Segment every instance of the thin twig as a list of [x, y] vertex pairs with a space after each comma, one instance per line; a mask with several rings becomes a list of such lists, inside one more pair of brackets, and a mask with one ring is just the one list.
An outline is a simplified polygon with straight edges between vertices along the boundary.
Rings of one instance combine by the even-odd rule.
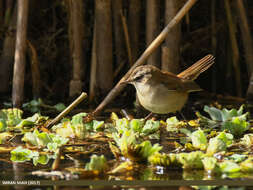
[[148, 58], [160, 45], [165, 39], [167, 35], [175, 25], [177, 25], [182, 19], [185, 15], [190, 9], [197, 1], [198, 0], [188, 0], [187, 2], [170, 22], [156, 38], [149, 46], [144, 52], [141, 56], [129, 70], [109, 93], [92, 114], [95, 115], [99, 114], [107, 104], [111, 101], [123, 90], [126, 85], [127, 84], [122, 84], [130, 75], [133, 70], [138, 66], [142, 65]]
[[62, 147], [61, 147], [57, 150], [56, 154], [56, 158], [53, 163], [52, 166], [51, 171], [54, 171], [59, 169], [61, 157], [62, 155]]
[[60, 113], [57, 117], [47, 124], [46, 128], [50, 127], [51, 126], [56, 123], [61, 119], [67, 114], [75, 107], [84, 99], [87, 97], [87, 94], [83, 92], [82, 93], [74, 102], [73, 102], [65, 109]]

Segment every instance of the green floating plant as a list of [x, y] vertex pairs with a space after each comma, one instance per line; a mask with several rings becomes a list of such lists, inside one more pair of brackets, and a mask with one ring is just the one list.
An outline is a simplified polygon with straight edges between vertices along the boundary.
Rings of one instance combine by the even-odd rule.
[[123, 134], [122, 135], [120, 134], [114, 133], [113, 136], [114, 139], [121, 152], [121, 154], [127, 158], [128, 158], [133, 161], [139, 161], [144, 160], [144, 161], [148, 159], [148, 157], [149, 157], [162, 149], [162, 147], [157, 144], [156, 144], [152, 146], [151, 142], [149, 141], [144, 141], [141, 143], [139, 143], [136, 139], [137, 134], [132, 130], [125, 130]]
[[58, 148], [67, 143], [69, 139], [67, 138], [62, 137], [56, 134], [52, 133], [41, 132], [41, 134], [36, 128], [33, 132], [29, 132], [25, 133], [23, 139], [22, 137], [22, 141], [29, 143], [32, 145], [36, 146], [39, 148], [44, 147], [48, 148], [46, 150], [48, 151], [55, 152]]
[[0, 134], [0, 144], [4, 144], [6, 141], [12, 137], [14, 136], [9, 132], [3, 132], [1, 133]]
[[86, 114], [88, 113], [80, 113], [75, 115], [74, 115], [71, 120], [71, 124], [75, 130], [77, 135], [79, 132], [77, 131], [84, 131], [85, 134], [85, 131], [90, 132], [96, 132], [101, 131], [102, 128], [104, 124], [104, 121], [91, 120], [93, 121], [86, 123], [83, 122], [83, 117], [88, 115]]
[[233, 161], [237, 163], [239, 163], [245, 160], [245, 158], [246, 160], [248, 156], [247, 155], [239, 154], [233, 154], [233, 155], [226, 157], [225, 160], [228, 160]]
[[34, 127], [32, 126], [36, 125], [40, 125], [44, 123], [48, 120], [49, 117], [45, 116], [40, 115], [42, 114], [36, 113], [34, 115], [25, 119], [22, 119], [21, 122], [18, 123], [15, 128], [22, 128], [28, 126]]
[[156, 153], [154, 154], [148, 158], [149, 163], [153, 165], [158, 165], [168, 167], [180, 167], [183, 165], [179, 162], [178, 157], [179, 154], [171, 153], [167, 154], [163, 153]]
[[241, 171], [247, 173], [252, 173], [253, 171], [253, 156], [251, 156], [242, 162], [240, 164]]
[[202, 159], [203, 167], [204, 165], [204, 170], [210, 174], [218, 171], [219, 170], [218, 166], [218, 162], [216, 158], [214, 157], [210, 157], [206, 156]]
[[204, 106], [204, 111], [208, 113], [211, 119], [208, 118], [203, 116], [199, 113], [197, 113], [197, 115], [200, 119], [201, 122], [206, 123], [210, 125], [214, 125], [219, 124], [221, 125], [221, 130], [227, 130], [232, 134], [237, 137], [242, 135], [245, 131], [249, 129], [249, 122], [247, 122], [247, 117], [249, 113], [248, 112], [244, 113], [243, 114], [243, 110], [244, 106], [243, 105], [238, 109], [240, 110], [233, 109], [229, 110], [225, 108], [221, 110], [214, 107]]
[[215, 137], [210, 139], [209, 142], [206, 153], [208, 154], [206, 155], [212, 155], [218, 152], [225, 151], [226, 151], [227, 147], [231, 145], [233, 142], [233, 135], [229, 133], [221, 132]]
[[250, 125], [249, 122], [246, 121], [239, 117], [235, 117], [230, 120], [232, 121], [225, 121], [223, 124], [221, 129], [223, 130], [227, 130], [232, 134], [237, 137], [241, 136], [244, 132], [248, 130]]
[[22, 119], [22, 117], [23, 111], [16, 108], [10, 108], [8, 109], [4, 109], [0, 110], [0, 132], [6, 131], [10, 131], [23, 132], [26, 127], [30, 127], [29, 128], [36, 126], [34, 125], [42, 125], [48, 118], [49, 117], [43, 116], [42, 116], [38, 113], [37, 113], [32, 116], [25, 119]]
[[53, 126], [52, 129], [54, 131], [58, 134], [64, 137], [70, 137], [74, 138], [75, 137], [79, 139], [83, 139], [87, 137], [89, 135], [96, 132], [101, 131], [104, 125], [104, 121], [91, 120], [93, 121], [86, 123], [83, 122], [83, 117], [84, 117], [88, 114], [83, 112], [72, 116], [71, 120], [66, 118], [62, 119], [61, 123], [58, 124]]
[[166, 128], [168, 132], [178, 132], [179, 129], [183, 126], [185, 126], [185, 122], [181, 121], [178, 120], [176, 116], [172, 116], [174, 117], [167, 118], [166, 122], [167, 126], [167, 128]]
[[131, 130], [137, 134], [141, 136], [146, 136], [151, 134], [152, 135], [159, 131], [160, 123], [160, 121], [148, 120], [147, 119], [146, 123], [144, 119], [132, 119], [131, 121], [125, 118], [123, 118], [119, 119], [117, 115], [114, 113], [112, 113], [111, 118], [116, 129], [119, 134], [123, 134], [125, 130]]
[[199, 129], [190, 134], [190, 139], [191, 137], [192, 144], [194, 148], [202, 150], [206, 150], [206, 149], [208, 145], [206, 136], [204, 132], [199, 127]]
[[36, 99], [38, 100], [32, 100], [29, 102], [23, 104], [22, 106], [24, 110], [29, 111], [33, 113], [35, 113], [40, 112], [42, 108], [44, 108], [58, 111], [59, 112], [63, 111], [66, 107], [63, 103], [59, 103], [55, 105], [52, 106], [50, 105], [45, 104], [41, 98]]
[[33, 160], [33, 164], [36, 166], [38, 164], [43, 164], [43, 165], [47, 164], [50, 159], [50, 156], [48, 155], [40, 155], [39, 152], [30, 150], [20, 146], [15, 149], [11, 151], [11, 161], [16, 162], [24, 162], [28, 161]]
[[244, 106], [242, 105], [239, 109], [239, 110], [234, 109], [229, 110], [225, 108], [224, 108], [221, 110], [214, 107], [205, 106], [204, 109], [204, 111], [208, 113], [212, 120], [217, 121], [227, 121], [233, 119], [235, 117], [240, 117], [241, 119], [246, 120], [247, 118], [248, 112], [244, 114], [243, 113]]
[[0, 122], [2, 123], [2, 130], [3, 130], [7, 127], [13, 127], [17, 125], [17, 124], [21, 122], [22, 118], [23, 111], [19, 109], [15, 108], [11, 108], [7, 109], [4, 109], [0, 110], [0, 120], [1, 118]]
[[157, 131], [158, 131], [158, 130], [160, 126], [160, 121], [148, 120], [147, 120], [144, 126], [141, 131], [141, 132], [143, 135], [144, 136], [154, 133]]
[[178, 158], [178, 162], [182, 164], [182, 168], [185, 169], [203, 169], [203, 167], [202, 158], [206, 155], [203, 152], [199, 151], [192, 151], [194, 152], [186, 153], [179, 153]]
[[0, 118], [0, 132], [2, 132], [6, 130], [7, 126], [6, 120], [2, 118]]
[[243, 136], [244, 137], [240, 139], [240, 144], [241, 144], [248, 148], [252, 147], [253, 143], [253, 135], [251, 132], [250, 134], [246, 134]]
[[202, 160], [203, 159], [205, 155], [203, 152], [199, 151], [193, 151], [195, 152], [185, 153], [180, 153], [174, 154], [176, 153], [164, 154], [156, 153], [153, 155], [149, 157], [148, 161], [153, 165], [159, 165], [169, 167], [182, 167], [182, 168], [187, 170], [190, 169], [203, 169], [203, 165]]
[[230, 160], [226, 160], [220, 163], [219, 164], [220, 169], [222, 173], [231, 173], [240, 172], [241, 169], [239, 164], [236, 163]]
[[92, 155], [89, 163], [86, 164], [85, 169], [85, 170], [92, 171], [99, 171], [99, 173], [102, 173], [108, 170], [108, 166], [106, 158], [105, 159], [104, 155], [99, 156], [95, 155]]

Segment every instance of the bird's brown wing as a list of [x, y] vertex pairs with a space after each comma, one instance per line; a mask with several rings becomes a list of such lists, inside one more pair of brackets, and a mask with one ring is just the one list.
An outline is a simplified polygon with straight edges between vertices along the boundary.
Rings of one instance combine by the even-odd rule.
[[168, 89], [169, 90], [180, 90], [178, 91], [182, 90], [184, 85], [182, 79], [178, 77], [174, 74], [166, 71], [160, 71], [162, 72], [157, 72], [153, 73], [154, 76], [152, 77], [155, 77], [157, 82], [165, 85]]
[[195, 80], [199, 75], [200, 74], [209, 68], [214, 62], [215, 57], [209, 54], [201, 59], [191, 66], [176, 76], [184, 80]]
[[157, 76], [159, 73], [159, 77], [156, 77], [157, 80], [158, 78], [159, 83], [161, 83], [165, 85], [168, 89], [169, 90], [175, 90], [185, 92], [201, 91], [202, 90], [194, 81], [190, 80], [184, 80], [180, 78], [176, 75], [172, 73], [166, 71], [162, 71], [161, 73], [156, 72]]

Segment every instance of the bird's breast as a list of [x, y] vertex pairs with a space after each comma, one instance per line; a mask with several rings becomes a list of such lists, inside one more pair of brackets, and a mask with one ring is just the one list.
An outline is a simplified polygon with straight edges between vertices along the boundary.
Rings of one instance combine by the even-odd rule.
[[180, 111], [186, 102], [188, 97], [188, 93], [184, 92], [180, 92], [175, 90], [169, 90], [162, 84], [151, 85], [143, 84], [136, 84], [135, 87], [137, 91], [137, 95], [140, 102], [143, 107], [148, 110], [154, 113], [163, 114], [179, 111]]

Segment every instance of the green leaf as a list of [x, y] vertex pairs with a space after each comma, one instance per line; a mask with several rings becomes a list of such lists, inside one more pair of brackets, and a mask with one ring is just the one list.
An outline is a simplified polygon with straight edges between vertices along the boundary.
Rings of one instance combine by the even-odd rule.
[[229, 160], [231, 160], [237, 163], [244, 161], [247, 157], [247, 155], [238, 154], [234, 154], [226, 158]]
[[233, 135], [228, 133], [222, 132], [220, 134], [215, 137], [210, 139], [209, 142], [209, 144], [207, 150], [207, 155], [212, 155], [218, 152], [225, 151], [229, 145], [231, 145], [233, 141]]
[[145, 123], [145, 120], [143, 119], [132, 119], [130, 122], [130, 128], [134, 131], [140, 133], [142, 132], [143, 127]]
[[94, 171], [105, 172], [108, 168], [107, 161], [105, 157], [104, 156], [104, 155], [99, 156], [95, 155], [92, 155], [91, 158], [90, 162], [86, 164], [85, 169], [85, 170]]
[[218, 152], [225, 151], [226, 151], [227, 147], [226, 143], [222, 140], [218, 138], [212, 138], [209, 140], [209, 144], [207, 149], [206, 154], [210, 156]]
[[199, 129], [195, 131], [190, 135], [193, 147], [201, 150], [206, 150], [207, 146], [207, 139], [204, 133], [201, 129]]
[[20, 146], [15, 149], [11, 151], [11, 161], [18, 162], [23, 162], [31, 160], [32, 157], [35, 156], [37, 156], [37, 154], [35, 155], [34, 152], [28, 149], [23, 148], [23, 147]]
[[7, 127], [6, 120], [2, 118], [0, 118], [0, 132], [1, 132], [5, 131]]
[[140, 149], [140, 155], [142, 158], [143, 159], [147, 160], [149, 157], [159, 152], [162, 148], [162, 147], [158, 145], [160, 144], [156, 144], [152, 146], [151, 142], [149, 141], [145, 141], [141, 143], [142, 144], [137, 145], [137, 149], [141, 148]]
[[49, 161], [50, 159], [48, 155], [38, 155], [40, 156], [33, 157], [33, 164], [36, 166], [38, 164], [46, 165]]
[[71, 124], [73, 126], [75, 134], [79, 139], [84, 139], [87, 135], [87, 126], [90, 124], [86, 124], [86, 126], [83, 122], [83, 117], [87, 116], [87, 113], [80, 113], [78, 114], [77, 114], [72, 117]]
[[250, 125], [247, 121], [243, 120], [242, 119], [238, 117], [234, 117], [233, 119], [232, 117], [232, 121], [227, 121], [222, 124], [222, 128], [220, 129], [225, 130], [227, 130], [232, 134], [237, 137], [242, 135], [245, 131], [249, 129], [249, 125]]
[[167, 129], [166, 127], [167, 131], [170, 131], [168, 132], [173, 131], [177, 132], [178, 131], [178, 127], [177, 126], [181, 123], [177, 118], [176, 116], [168, 118], [167, 119], [166, 121], [167, 125]]
[[32, 151], [28, 149], [24, 148], [20, 146], [15, 149], [11, 151], [11, 160], [14, 162], [23, 162], [33, 160], [33, 164], [36, 166], [38, 163], [43, 165], [47, 164], [50, 158], [50, 156], [46, 155], [40, 155], [39, 152], [35, 151]]
[[252, 147], [253, 143], [253, 135], [251, 132], [250, 134], [246, 134], [242, 137], [244, 138], [241, 138], [240, 143], [241, 144], [247, 147], [248, 148]]
[[19, 109], [15, 108], [12, 108], [8, 109], [4, 109], [0, 110], [0, 119], [4, 120], [6, 123], [8, 127], [12, 127], [17, 125], [22, 119], [22, 117], [23, 111]]
[[100, 121], [94, 120], [92, 121], [93, 127], [92, 128], [96, 131], [100, 131], [101, 130], [103, 125], [104, 125], [104, 121]]
[[244, 172], [251, 173], [253, 172], [253, 157], [250, 157], [244, 161], [240, 163], [241, 170]]
[[145, 136], [146, 135], [156, 132], [159, 128], [160, 126], [160, 122], [158, 121], [149, 120], [147, 121], [146, 122], [142, 130], [142, 132]]
[[6, 141], [12, 137], [14, 136], [10, 133], [8, 132], [2, 132], [4, 133], [0, 133], [0, 144], [4, 144]]
[[204, 111], [208, 113], [212, 120], [217, 121], [223, 121], [222, 113], [221, 110], [218, 109], [214, 107], [204, 106]]
[[52, 132], [53, 130], [54, 132], [62, 137], [67, 138], [67, 137], [74, 138], [75, 136], [80, 137], [80, 135], [78, 133], [78, 129], [76, 129], [71, 125], [70, 121], [60, 121], [62, 122], [58, 124], [53, 126], [52, 128]]
[[227, 121], [233, 119], [235, 117], [240, 117], [241, 120], [246, 120], [248, 113], [243, 114], [243, 110], [244, 106], [243, 105], [239, 108], [238, 112], [236, 109], [233, 109], [229, 110], [225, 108], [221, 110], [218, 109], [214, 107], [210, 107], [206, 106], [204, 107], [204, 111], [208, 113], [212, 120], [217, 121]]
[[204, 157], [202, 160], [202, 162], [204, 166], [205, 171], [210, 172], [208, 173], [213, 172], [214, 172], [215, 169], [217, 169], [217, 159], [214, 157]]
[[239, 172], [240, 170], [240, 166], [234, 162], [232, 161], [227, 160], [218, 164], [220, 165], [219, 166], [220, 168], [223, 173], [228, 173]]
[[58, 144], [56, 143], [48, 143], [47, 146], [47, 150], [50, 152], [56, 152], [58, 148]]
[[63, 103], [59, 103], [53, 106], [56, 110], [60, 112], [64, 110], [66, 107]]
[[72, 115], [71, 124], [76, 125], [82, 125], [83, 123], [83, 117], [87, 116], [87, 113], [82, 112], [82, 113], [77, 114], [73, 116]]
[[233, 135], [229, 133], [221, 132], [214, 138], [218, 138], [225, 142], [227, 146], [231, 145], [233, 142]]
[[180, 153], [178, 154], [178, 158], [177, 158], [180, 164], [181, 163], [184, 166], [181, 166], [185, 169], [203, 169], [203, 167], [202, 158], [204, 157], [204, 153], [200, 151], [193, 151], [195, 152], [185, 153]]
[[129, 120], [125, 119], [127, 118], [121, 118], [123, 119], [119, 119], [115, 121], [115, 125], [117, 126], [115, 126], [119, 134], [120, 133], [121, 134], [126, 130], [130, 129]]
[[25, 133], [24, 138], [23, 136], [22, 141], [28, 142], [29, 143], [35, 146], [42, 147], [47, 147], [49, 143], [50, 149], [48, 150], [51, 150], [52, 143], [54, 143], [56, 144], [58, 148], [63, 145], [67, 143], [68, 141], [68, 139], [60, 136], [56, 134], [43, 132], [40, 133], [36, 128], [32, 133], [30, 132]]
[[136, 132], [135, 134], [133, 130], [125, 130], [122, 135], [121, 135], [117, 133], [113, 133], [113, 138], [117, 144], [117, 145], [121, 151], [122, 155], [124, 155], [126, 158], [128, 154], [128, 151], [129, 147], [135, 146], [137, 144], [136, 137]]
[[37, 100], [33, 100], [29, 102], [23, 104], [22, 106], [24, 109], [33, 113], [40, 112], [40, 108], [41, 104], [43, 104], [42, 100], [40, 98]]

